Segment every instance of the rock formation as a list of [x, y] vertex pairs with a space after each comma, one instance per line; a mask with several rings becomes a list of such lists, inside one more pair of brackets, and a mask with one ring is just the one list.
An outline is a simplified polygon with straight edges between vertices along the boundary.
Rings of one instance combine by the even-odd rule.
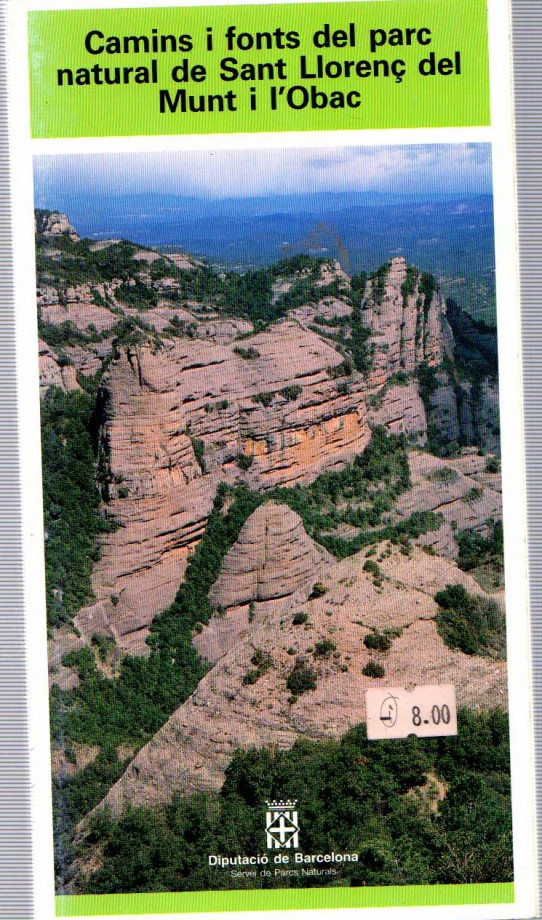
[[446, 319], [446, 306], [437, 288], [432, 288], [416, 270], [409, 272], [405, 258], [393, 258], [386, 270], [368, 282], [366, 302], [363, 312], [363, 323], [371, 328], [375, 341], [374, 363], [368, 380], [371, 386], [383, 386], [390, 377], [399, 372], [412, 373], [423, 363], [433, 367], [439, 365], [445, 355], [452, 356], [453, 335]]
[[227, 608], [255, 601], [279, 600], [293, 594], [296, 590], [318, 581], [323, 562], [331, 558], [307, 536], [300, 517], [287, 506], [269, 502], [260, 506], [250, 517], [242, 528], [239, 538], [224, 559], [220, 576], [209, 593], [209, 599], [213, 605]]
[[45, 394], [51, 386], [57, 387], [67, 392], [73, 390], [80, 389], [76, 374], [76, 370], [74, 366], [61, 361], [57, 353], [44, 342], [40, 340], [38, 345], [39, 351], [40, 381], [40, 392]]
[[35, 211], [35, 226], [36, 232], [40, 233], [47, 237], [65, 236], [73, 242], [78, 242], [80, 238], [65, 214], [55, 211], [42, 211]]
[[[348, 393], [339, 392], [337, 381], [327, 370], [341, 365], [342, 357], [312, 332], [288, 320], [268, 331], [243, 340], [244, 348], [253, 348], [259, 357], [247, 360], [236, 353], [236, 345], [220, 346], [210, 342], [179, 340], [157, 351], [149, 346], [121, 351], [104, 378], [100, 399], [102, 456], [107, 472], [110, 511], [122, 527], [106, 538], [94, 579], [94, 591], [101, 602], [117, 594], [123, 602], [111, 611], [111, 625], [120, 644], [141, 648], [149, 622], [157, 612], [155, 604], [148, 605], [146, 584], [161, 585], [160, 602], [164, 608], [174, 598], [188, 551], [202, 535], [219, 479], [233, 482], [242, 475], [249, 486], [260, 489], [311, 481], [322, 470], [335, 468], [362, 451], [372, 436], [367, 422], [362, 378], [353, 381]], [[77, 617], [78, 628], [86, 634], [97, 627], [95, 606]], [[248, 457], [249, 468], [242, 473], [238, 457]], [[122, 615], [124, 626], [120, 636], [116, 624]], [[201, 464], [194, 450], [202, 450]]]

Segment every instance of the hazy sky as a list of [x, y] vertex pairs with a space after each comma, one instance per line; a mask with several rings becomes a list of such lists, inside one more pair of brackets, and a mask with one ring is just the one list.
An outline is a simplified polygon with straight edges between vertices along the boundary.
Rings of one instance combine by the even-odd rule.
[[355, 147], [201, 151], [45, 156], [35, 157], [36, 206], [46, 207], [75, 195], [172, 194], [211, 198], [302, 193], [353, 191], [389, 192], [398, 194], [439, 193], [467, 194], [491, 191], [491, 152], [489, 144], [441, 144], [374, 147]]

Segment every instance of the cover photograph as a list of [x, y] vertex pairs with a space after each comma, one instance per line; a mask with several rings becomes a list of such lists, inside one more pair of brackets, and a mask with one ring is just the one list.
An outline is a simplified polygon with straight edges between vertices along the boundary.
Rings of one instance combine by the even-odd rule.
[[519, 321], [506, 27], [506, 11], [475, 0], [381, 0], [377, 2], [199, 6], [34, 3], [12, 10], [14, 49], [24, 48], [16, 91], [28, 113], [14, 175], [22, 352], [29, 368], [22, 385], [31, 410], [25, 436], [35, 447], [25, 461], [36, 491], [28, 518], [39, 538], [29, 542], [29, 623], [39, 658], [29, 684], [39, 777], [35, 803], [40, 916], [110, 916], [358, 908], [368, 916], [535, 917], [535, 891]]

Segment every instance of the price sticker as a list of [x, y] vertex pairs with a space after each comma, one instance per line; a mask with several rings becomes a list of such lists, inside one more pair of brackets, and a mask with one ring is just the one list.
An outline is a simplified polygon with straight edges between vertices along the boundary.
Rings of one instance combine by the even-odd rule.
[[451, 736], [457, 734], [457, 713], [455, 688], [453, 684], [416, 686], [411, 692], [397, 687], [373, 688], [365, 690], [367, 721], [367, 736], [369, 740], [379, 740], [387, 738], [404, 738], [411, 734], [421, 737]]

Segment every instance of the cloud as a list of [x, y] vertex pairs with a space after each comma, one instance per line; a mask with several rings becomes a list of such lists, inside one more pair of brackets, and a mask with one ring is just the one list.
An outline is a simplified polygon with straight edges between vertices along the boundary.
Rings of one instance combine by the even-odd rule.
[[172, 195], [219, 198], [339, 191], [359, 191], [402, 194], [425, 192], [463, 194], [491, 191], [491, 153], [489, 144], [440, 144], [363, 147], [191, 151], [175, 152], [40, 156], [35, 158], [36, 200], [43, 205], [46, 200], [67, 200], [71, 195], [114, 196], [131, 194]]

